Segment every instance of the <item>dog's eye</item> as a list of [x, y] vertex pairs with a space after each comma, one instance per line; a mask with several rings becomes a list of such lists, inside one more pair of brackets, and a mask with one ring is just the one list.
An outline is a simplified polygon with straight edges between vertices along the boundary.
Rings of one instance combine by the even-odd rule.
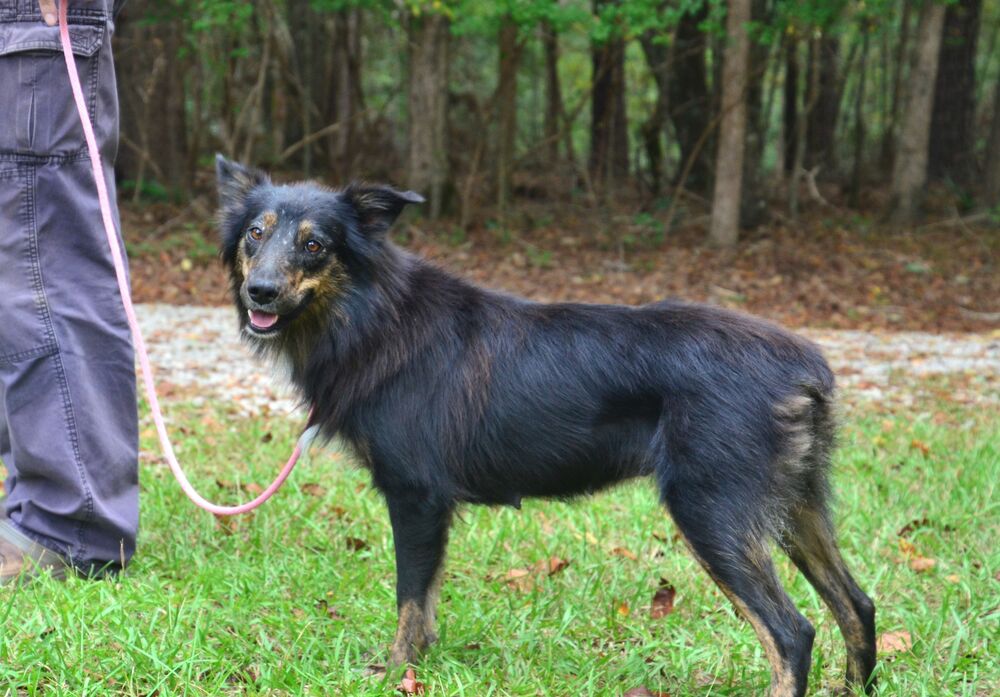
[[306, 242], [304, 246], [305, 250], [311, 254], [316, 254], [323, 250], [323, 245], [314, 239], [311, 239]]
[[251, 239], [255, 241], [260, 241], [263, 236], [263, 231], [259, 227], [253, 226], [248, 229], [246, 235]]

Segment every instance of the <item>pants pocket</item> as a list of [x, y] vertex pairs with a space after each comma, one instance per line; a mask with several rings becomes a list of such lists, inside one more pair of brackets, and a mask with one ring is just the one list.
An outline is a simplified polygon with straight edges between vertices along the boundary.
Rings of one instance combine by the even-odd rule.
[[[0, 111], [0, 123], [5, 124], [0, 130], [0, 150], [41, 155], [74, 152], [84, 147], [84, 141], [73, 100], [57, 27], [50, 27], [40, 22], [1, 22], [0, 27]], [[100, 49], [106, 40], [107, 20], [92, 20], [99, 23], [70, 24], [70, 38], [85, 99], [92, 120], [94, 119], [100, 61]]]
[[3, 311], [0, 320], [0, 361], [13, 362], [27, 357], [54, 344], [46, 315], [48, 311], [42, 284], [37, 239], [37, 229], [34, 218], [34, 171], [30, 168], [0, 170], [0, 295]]

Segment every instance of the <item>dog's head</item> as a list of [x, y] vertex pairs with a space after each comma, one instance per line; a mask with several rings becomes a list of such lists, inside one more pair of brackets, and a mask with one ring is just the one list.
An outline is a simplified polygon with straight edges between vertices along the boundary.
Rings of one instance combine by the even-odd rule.
[[389, 227], [407, 204], [424, 202], [418, 194], [379, 185], [353, 184], [338, 192], [310, 183], [274, 185], [265, 173], [219, 157], [215, 160], [220, 204], [219, 224], [222, 237], [221, 256], [231, 275], [231, 285], [244, 330], [257, 340], [279, 337], [298, 322], [328, 314], [352, 289], [352, 284], [362, 281], [371, 271], [371, 265], [376, 263]]

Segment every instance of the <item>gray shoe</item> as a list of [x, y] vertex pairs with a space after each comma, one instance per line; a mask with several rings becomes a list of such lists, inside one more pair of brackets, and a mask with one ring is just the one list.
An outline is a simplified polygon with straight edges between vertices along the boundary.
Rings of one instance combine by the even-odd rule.
[[28, 580], [47, 572], [54, 578], [60, 580], [64, 579], [69, 568], [67, 561], [60, 555], [29, 538], [19, 531], [6, 518], [0, 518], [0, 586]]

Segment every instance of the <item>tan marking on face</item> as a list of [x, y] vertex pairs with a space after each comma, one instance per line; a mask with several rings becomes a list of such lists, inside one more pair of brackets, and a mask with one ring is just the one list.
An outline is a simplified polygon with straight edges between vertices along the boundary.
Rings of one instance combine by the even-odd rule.
[[237, 249], [237, 266], [240, 270], [242, 276], [241, 281], [246, 279], [248, 277], [250, 268], [250, 261], [245, 252], [245, 239], [240, 242], [240, 243]]
[[302, 220], [299, 224], [297, 232], [297, 244], [300, 248], [304, 246], [307, 241], [312, 238], [314, 231], [314, 223], [310, 220]]
[[347, 276], [346, 271], [341, 263], [334, 258], [328, 266], [315, 276], [306, 276], [304, 272], [299, 270], [298, 275], [294, 282], [294, 286], [301, 295], [312, 291], [318, 299], [332, 298], [342, 294], [347, 282]]
[[266, 211], [261, 216], [261, 222], [266, 232], [272, 232], [276, 226], [278, 221], [278, 214], [274, 211]]

